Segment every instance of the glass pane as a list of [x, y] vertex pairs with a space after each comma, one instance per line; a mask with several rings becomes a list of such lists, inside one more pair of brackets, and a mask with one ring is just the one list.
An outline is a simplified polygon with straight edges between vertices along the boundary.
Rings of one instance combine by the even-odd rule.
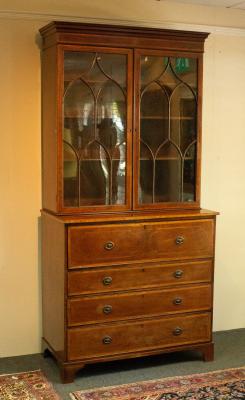
[[103, 147], [95, 141], [91, 145], [87, 147], [83, 153], [83, 157], [80, 161], [80, 199], [79, 204], [80, 206], [87, 205], [98, 205], [109, 204], [110, 168], [110, 161]]
[[140, 148], [140, 174], [139, 197], [139, 203], [152, 203], [153, 201], [153, 195], [154, 189], [153, 191], [154, 183], [154, 163], [152, 154], [148, 146], [142, 142], [141, 141]]
[[72, 84], [69, 85], [64, 95], [64, 124], [63, 139], [73, 145], [76, 149], [84, 147], [89, 141], [93, 139], [94, 135], [94, 98], [92, 93], [89, 87], [83, 82], [79, 80], [75, 80]]
[[116, 145], [112, 158], [112, 203], [115, 204], [124, 204], [125, 202], [125, 185], [126, 163], [126, 144], [125, 142], [120, 144]]
[[98, 55], [99, 60], [98, 63], [103, 72], [113, 80], [117, 82], [125, 91], [126, 89], [126, 70], [125, 55], [116, 54], [112, 54], [100, 53]]
[[106, 75], [102, 72], [99, 66], [98, 60], [101, 58], [96, 55], [95, 62], [90, 70], [86, 72], [83, 76], [84, 81], [87, 82], [88, 85], [91, 89], [94, 94], [95, 97], [98, 96], [99, 92], [108, 81], [108, 79]]
[[[64, 98], [63, 102], [64, 114], [63, 139], [64, 147], [70, 145], [76, 155], [76, 161], [79, 165], [77, 176], [73, 183], [72, 192], [66, 183], [68, 164], [64, 156], [64, 205], [75, 206], [125, 204], [125, 184], [126, 161], [125, 157], [126, 149], [125, 137], [126, 127], [126, 73], [127, 59], [125, 55], [109, 54], [100, 53], [66, 52], [64, 62]], [[70, 200], [68, 201], [68, 190]]]
[[162, 143], [164, 141], [168, 138], [169, 123], [168, 118], [168, 113], [169, 103], [168, 98], [164, 90], [158, 84], [154, 83], [147, 86], [147, 87], [142, 94], [141, 101], [140, 115], [141, 133], [141, 139], [148, 145], [154, 153]]
[[123, 142], [125, 139], [126, 117], [126, 103], [124, 94], [120, 88], [113, 81], [109, 81], [101, 90], [98, 98], [97, 105], [97, 134], [100, 141], [112, 151], [116, 144]]
[[159, 78], [164, 72], [167, 66], [168, 62], [168, 57], [148, 56], [149, 55], [145, 56], [141, 56], [141, 83], [142, 87], [143, 87], [151, 82], [156, 81], [159, 79]]
[[69, 52], [65, 52], [64, 61], [64, 81], [69, 83], [70, 82], [82, 77], [82, 76], [92, 68], [93, 62], [94, 64], [96, 54], [94, 53], [84, 53], [68, 51]]
[[188, 85], [196, 92], [197, 90], [197, 60], [194, 58], [173, 58], [171, 57], [170, 61], [174, 72], [182, 82], [184, 82]]
[[[197, 123], [196, 119], [197, 117], [196, 111], [197, 107], [195, 99], [190, 97], [181, 97], [184, 91], [180, 92], [178, 89], [179, 92], [177, 96], [173, 96], [172, 101], [172, 105], [171, 109], [173, 113], [171, 120], [171, 139], [181, 150], [182, 154], [184, 154], [188, 146], [194, 141], [196, 141]], [[179, 114], [177, 117], [177, 111], [174, 116], [174, 113], [178, 109]]]
[[196, 99], [193, 93], [190, 88], [183, 84], [180, 84], [176, 89], [171, 97], [171, 124], [170, 135], [171, 139], [181, 150], [183, 154], [188, 146], [194, 141], [196, 140], [197, 130], [196, 124], [197, 112], [197, 106]]
[[158, 153], [156, 158], [155, 177], [155, 191], [154, 202], [179, 202], [181, 199], [181, 159], [180, 155], [178, 151], [174, 146], [174, 145], [168, 142], [160, 149]]
[[183, 201], [191, 202], [195, 200], [195, 182], [196, 160], [195, 156], [196, 152], [196, 148], [195, 144], [193, 144], [187, 149], [184, 160], [183, 181]]
[[[187, 58], [153, 56], [141, 56], [141, 87], [140, 122], [141, 156], [140, 160], [139, 203], [145, 203], [195, 201], [195, 177], [197, 126], [197, 59]], [[142, 195], [142, 187], [151, 188], [152, 192], [148, 198]], [[147, 163], [150, 167], [146, 168], [143, 161], [146, 151], [143, 144], [147, 146], [149, 154]]]
[[125, 96], [121, 86], [110, 80], [104, 86], [101, 90], [98, 98], [97, 133], [98, 140], [106, 149], [112, 158], [111, 187], [109, 196], [110, 198], [110, 204], [121, 204], [125, 203], [125, 173], [126, 169], [125, 150], [126, 145], [125, 140], [126, 116], [126, 105]]
[[75, 150], [72, 146], [65, 142], [64, 147], [64, 202], [65, 206], [70, 207], [78, 206], [78, 177], [77, 173], [78, 167], [77, 155]]
[[159, 81], [161, 84], [165, 89], [169, 95], [170, 96], [173, 91], [179, 84], [181, 82], [179, 78], [175, 72], [174, 72], [172, 64], [170, 59], [168, 59], [168, 63], [166, 68], [163, 74], [160, 76]]

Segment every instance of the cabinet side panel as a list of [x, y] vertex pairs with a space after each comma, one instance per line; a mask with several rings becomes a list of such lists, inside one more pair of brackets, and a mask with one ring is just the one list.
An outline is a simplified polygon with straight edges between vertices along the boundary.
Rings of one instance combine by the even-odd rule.
[[43, 336], [46, 341], [52, 348], [60, 359], [64, 359], [64, 327], [65, 323], [64, 306], [65, 274], [65, 228], [63, 224], [47, 215], [42, 215], [42, 288], [43, 322]]
[[43, 208], [56, 211], [57, 175], [57, 138], [56, 115], [56, 106], [57, 102], [56, 87], [56, 65], [57, 51], [54, 46], [43, 51], [42, 56], [42, 200]]

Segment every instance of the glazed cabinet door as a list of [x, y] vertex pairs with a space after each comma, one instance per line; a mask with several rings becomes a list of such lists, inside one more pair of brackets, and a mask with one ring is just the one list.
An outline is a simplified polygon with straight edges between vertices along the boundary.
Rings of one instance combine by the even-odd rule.
[[60, 143], [61, 162], [60, 169], [60, 208], [68, 212], [115, 210], [130, 209], [131, 189], [131, 153], [132, 145], [131, 141], [132, 109], [132, 80], [130, 71], [132, 71], [132, 59], [131, 50], [75, 46], [62, 46], [59, 53], [62, 72], [61, 77], [60, 109], [62, 117], [60, 121], [60, 128], [62, 139]]
[[202, 58], [196, 55], [186, 54], [177, 55], [174, 53], [170, 54], [160, 51], [138, 50], [135, 57], [136, 123], [135, 148], [136, 155], [135, 160], [135, 181], [134, 202], [135, 208], [145, 209], [150, 208], [162, 208], [199, 207], [200, 165], [199, 155], [201, 104], [201, 83], [198, 77], [202, 67]]

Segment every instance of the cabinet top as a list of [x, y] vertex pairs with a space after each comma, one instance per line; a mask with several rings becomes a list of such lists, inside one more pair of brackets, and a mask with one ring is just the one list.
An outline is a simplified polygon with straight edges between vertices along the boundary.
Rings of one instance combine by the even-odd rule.
[[219, 213], [215, 211], [201, 209], [199, 210], [181, 210], [183, 211], [175, 210], [171, 211], [159, 212], [133, 212], [113, 214], [106, 213], [100, 214], [95, 214], [65, 215], [57, 215], [50, 213], [46, 210], [42, 210], [42, 215], [47, 215], [51, 218], [54, 218], [65, 224], [97, 223], [101, 223], [105, 222], [109, 223], [122, 222], [128, 223], [132, 222], [159, 221], [184, 220], [207, 219], [212, 219], [216, 217]]
[[170, 48], [173, 50], [179, 50], [199, 52], [203, 52], [204, 41], [210, 33], [187, 31], [164, 29], [127, 26], [84, 23], [54, 21], [40, 29], [40, 34], [42, 35], [44, 48], [57, 44], [89, 44], [108, 45], [108, 38], [110, 41], [110, 46], [115, 45], [119, 46], [138, 47], [147, 47], [152, 46], [155, 48]]

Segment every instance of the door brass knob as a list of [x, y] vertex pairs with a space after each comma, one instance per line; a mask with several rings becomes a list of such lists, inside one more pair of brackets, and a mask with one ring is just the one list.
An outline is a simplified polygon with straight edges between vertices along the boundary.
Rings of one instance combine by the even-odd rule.
[[103, 308], [104, 315], [105, 314], [110, 314], [112, 311], [112, 306], [110, 305], [105, 305]]
[[104, 249], [107, 250], [112, 250], [114, 247], [115, 246], [114, 242], [110, 241], [106, 242], [104, 245]]
[[104, 345], [105, 344], [111, 344], [112, 342], [112, 338], [109, 336], [105, 336], [102, 341]]
[[174, 277], [178, 279], [179, 278], [181, 278], [183, 274], [183, 271], [181, 270], [176, 270], [174, 273]]
[[175, 240], [176, 245], [180, 245], [184, 243], [184, 237], [182, 236], [177, 236]]
[[108, 276], [109, 277], [104, 277], [103, 280], [103, 284], [106, 286], [111, 284], [112, 282], [112, 277]]
[[178, 297], [174, 299], [173, 302], [175, 305], [180, 305], [182, 303], [182, 299]]
[[176, 327], [173, 331], [173, 335], [178, 336], [182, 334], [183, 332], [183, 331], [180, 327]]

